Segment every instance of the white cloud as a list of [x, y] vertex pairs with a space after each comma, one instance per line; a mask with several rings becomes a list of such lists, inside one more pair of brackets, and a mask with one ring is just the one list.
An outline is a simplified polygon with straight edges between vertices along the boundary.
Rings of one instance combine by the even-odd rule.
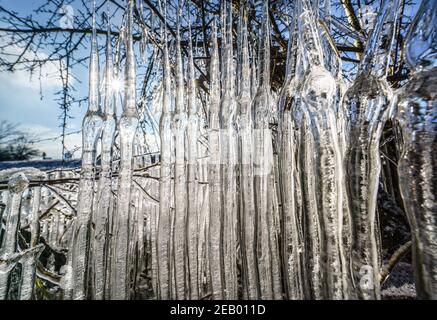
[[[28, 71], [22, 70], [27, 64], [23, 64], [17, 65], [17, 69], [12, 72], [4, 71], [0, 72], [0, 83], [10, 83], [10, 84], [34, 90], [40, 90], [40, 80], [42, 88], [61, 87], [62, 83], [59, 72], [59, 61], [52, 61], [46, 63], [39, 68], [36, 69], [32, 76]], [[9, 61], [14, 61], [22, 52], [24, 49], [17, 45], [7, 45], [2, 51], [3, 56], [10, 56]], [[38, 52], [28, 51], [20, 58], [24, 61], [41, 60], [47, 59], [48, 55], [41, 50], [36, 51]], [[1, 44], [6, 43], [4, 38], [0, 43]]]
[[[37, 124], [27, 124], [23, 125], [19, 125], [19, 129], [30, 134], [34, 136], [35, 140], [34, 147], [42, 152], [45, 152], [47, 156], [56, 159], [61, 159], [62, 148], [61, 141], [61, 128], [55, 129], [45, 126]], [[65, 136], [65, 143], [67, 150], [73, 150], [76, 146], [80, 147], [82, 143], [81, 139], [82, 139], [81, 133], [76, 133]], [[80, 157], [81, 153], [79, 149], [79, 151], [75, 152], [74, 157], [76, 158]], [[75, 131], [70, 128], [67, 128], [67, 133], [70, 132]]]
[[51, 136], [56, 135], [56, 132], [51, 128], [38, 124], [27, 124], [23, 125], [19, 125], [19, 129], [30, 134], [37, 134], [42, 138], [50, 137]]

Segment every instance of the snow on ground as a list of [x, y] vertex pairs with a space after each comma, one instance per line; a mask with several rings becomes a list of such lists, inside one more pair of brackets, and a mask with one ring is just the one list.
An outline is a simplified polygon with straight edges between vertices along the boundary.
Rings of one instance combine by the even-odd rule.
[[391, 274], [385, 283], [383, 284], [381, 293], [383, 299], [389, 300], [398, 299], [416, 299], [416, 294], [415, 287], [413, 277], [413, 269], [411, 264], [404, 262], [399, 262], [396, 266], [392, 271]]
[[14, 161], [6, 161], [0, 162], [0, 170], [15, 168], [31, 167], [36, 168], [40, 170], [52, 170], [58, 168], [76, 168], [80, 167], [81, 160], [77, 160], [65, 161], [63, 165], [62, 160], [58, 159], [55, 160], [51, 159], [46, 160], [36, 160]]

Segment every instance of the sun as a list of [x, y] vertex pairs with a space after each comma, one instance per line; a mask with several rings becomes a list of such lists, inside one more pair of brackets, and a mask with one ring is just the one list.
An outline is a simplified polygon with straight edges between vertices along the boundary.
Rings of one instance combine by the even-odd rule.
[[119, 93], [121, 90], [123, 86], [123, 82], [118, 78], [113, 78], [111, 82], [111, 88], [114, 93]]

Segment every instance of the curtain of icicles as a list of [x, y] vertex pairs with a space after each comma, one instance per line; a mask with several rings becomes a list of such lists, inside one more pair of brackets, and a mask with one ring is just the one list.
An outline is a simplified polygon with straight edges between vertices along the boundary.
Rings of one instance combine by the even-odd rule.
[[[271, 87], [270, 31], [268, 2], [264, 0], [257, 44], [253, 45], [248, 29], [248, 5], [243, 1], [237, 13], [229, 1], [222, 1], [221, 16], [212, 19], [210, 36], [209, 83], [205, 108], [196, 80], [199, 70], [195, 69], [191, 22], [187, 24], [188, 45], [181, 46], [181, 13], [185, 4], [179, 3], [177, 25], [171, 33], [166, 22], [161, 25], [161, 59], [162, 81], [155, 108], [160, 110], [159, 124], [152, 121], [158, 135], [159, 155], [155, 160], [134, 157], [144, 149], [140, 142], [138, 126], [145, 110], [140, 113], [136, 88], [136, 58], [133, 37], [135, 1], [128, 0], [116, 50], [113, 54], [109, 20], [103, 78], [100, 82], [99, 60], [95, 12], [92, 24], [88, 110], [83, 120], [82, 170], [71, 175], [80, 179], [76, 198], [67, 203], [61, 191], [53, 187], [32, 186], [31, 182], [71, 177], [61, 171], [48, 175], [34, 169], [2, 171], [0, 181], [8, 180], [8, 190], [1, 194], [0, 219], [5, 221], [0, 250], [0, 299], [10, 298], [29, 299], [35, 296], [36, 278], [46, 279], [61, 286], [61, 299], [125, 299], [142, 297], [160, 299], [381, 299], [376, 203], [381, 167], [379, 144], [385, 122], [390, 119], [399, 124], [399, 146], [401, 153], [399, 165], [400, 187], [412, 232], [414, 269], [418, 297], [437, 299], [437, 165], [436, 44], [437, 1], [423, 0], [405, 41], [405, 60], [412, 72], [407, 83], [395, 92], [386, 79], [400, 0], [383, 0], [369, 35], [355, 80], [346, 87], [338, 53], [326, 33], [329, 24], [322, 29], [318, 20], [329, 21], [330, 0], [320, 9], [309, 0], [294, 0], [290, 10], [288, 50], [284, 86], [275, 94]], [[57, 277], [40, 272], [38, 259], [44, 247], [41, 237], [54, 248], [67, 248], [65, 265]], [[41, 220], [42, 208], [55, 208], [61, 201], [63, 210], [72, 213]], [[124, 76], [124, 96], [120, 105], [112, 83]], [[30, 225], [30, 239], [25, 246], [17, 231], [24, 223]], [[167, 3], [159, 4], [163, 19], [167, 19]], [[140, 50], [143, 56], [146, 43], [141, 39]], [[117, 108], [123, 110], [117, 120]], [[142, 38], [148, 35], [144, 28]]]

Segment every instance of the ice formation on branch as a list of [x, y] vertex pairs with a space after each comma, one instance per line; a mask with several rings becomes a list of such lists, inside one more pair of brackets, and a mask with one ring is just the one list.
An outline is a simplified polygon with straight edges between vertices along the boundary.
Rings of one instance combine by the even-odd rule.
[[346, 157], [346, 177], [352, 226], [352, 263], [353, 280], [357, 288], [356, 293], [356, 298], [365, 299], [380, 299], [380, 294], [378, 258], [375, 230], [376, 201], [381, 167], [379, 151], [379, 143], [384, 125], [389, 115], [389, 108], [392, 97], [392, 91], [384, 77], [388, 58], [388, 50], [391, 45], [392, 26], [391, 22], [398, 11], [399, 0], [391, 1], [383, 0], [378, 19], [367, 43], [364, 55], [355, 81], [345, 94], [343, 102], [347, 115], [348, 147]]
[[[0, 251], [0, 299], [32, 299], [40, 295], [41, 283], [49, 283], [54, 298], [67, 299], [215, 299], [381, 299], [376, 202], [381, 169], [379, 145], [386, 120], [395, 113], [401, 128], [401, 157], [398, 170], [401, 191], [413, 236], [413, 258], [418, 298], [437, 298], [437, 271], [435, 178], [436, 102], [436, 34], [437, 6], [434, 1], [424, 0], [411, 26], [404, 51], [412, 74], [396, 92], [395, 99], [386, 78], [401, 0], [383, 0], [376, 22], [372, 26], [356, 78], [347, 91], [339, 53], [331, 36], [338, 23], [331, 15], [332, 1], [299, 0], [290, 2], [289, 35], [284, 86], [277, 91], [278, 76], [271, 79], [270, 71], [282, 65], [277, 62], [286, 49], [272, 45], [270, 25], [278, 12], [269, 11], [269, 0], [264, 0], [252, 6], [248, 0], [220, 2], [220, 17], [202, 17], [208, 27], [200, 31], [193, 27], [191, 14], [195, 9], [180, 0], [178, 6], [143, 8], [143, 1], [128, 0], [113, 56], [108, 6], [104, 80], [100, 86], [95, 2], [93, 10], [89, 78], [89, 105], [83, 121], [82, 161], [80, 170], [55, 170], [46, 175], [35, 169], [24, 168], [1, 171], [0, 225], [2, 229]], [[136, 54], [145, 63], [149, 40], [156, 44], [139, 100], [136, 94]], [[124, 59], [124, 91], [122, 115], [116, 119], [116, 85]], [[162, 76], [149, 80], [156, 70], [152, 59], [161, 57]], [[150, 150], [150, 136], [159, 134], [158, 153]], [[161, 36], [153, 32], [155, 14], [161, 21]], [[204, 35], [204, 47], [200, 48], [195, 33]], [[156, 84], [156, 92], [148, 96], [151, 83]], [[362, 41], [366, 32], [351, 36]], [[234, 19], [238, 16], [236, 38]], [[96, 157], [100, 137], [100, 157]], [[258, 26], [260, 37], [253, 36]], [[159, 128], [155, 116], [160, 113]], [[151, 20], [146, 22], [150, 8]], [[169, 47], [175, 50], [173, 59]]]
[[171, 205], [172, 187], [171, 189], [172, 179], [171, 161], [172, 155], [172, 130], [171, 126], [172, 118], [172, 95], [171, 74], [168, 49], [168, 44], [166, 22], [164, 20], [164, 27], [163, 72], [163, 91], [161, 117], [159, 125], [161, 146], [160, 155], [161, 162], [160, 167], [159, 198], [159, 217], [157, 223], [157, 248], [158, 268], [157, 273], [159, 287], [157, 297], [163, 299], [169, 299], [171, 290], [170, 285], [170, 251], [171, 219], [172, 213]]
[[94, 282], [92, 295], [94, 299], [101, 299], [105, 298], [105, 285], [107, 281], [108, 271], [110, 241], [109, 234], [111, 233], [110, 226], [112, 219], [111, 211], [112, 173], [112, 150], [116, 127], [115, 109], [114, 76], [113, 56], [110, 31], [111, 27], [108, 14], [105, 73], [104, 82], [104, 98], [103, 123], [101, 143], [101, 167], [100, 176], [96, 198], [97, 205], [95, 219], [95, 227], [93, 243], [93, 264]]
[[94, 169], [96, 154], [97, 143], [101, 132], [102, 120], [99, 95], [99, 65], [98, 48], [96, 28], [96, 5], [94, 0], [93, 7], [93, 16], [91, 46], [89, 73], [89, 87], [88, 110], [83, 120], [82, 129], [82, 143], [83, 147], [82, 154], [82, 166], [79, 187], [77, 217], [74, 226], [75, 230], [72, 246], [71, 263], [73, 275], [72, 283], [72, 288], [66, 288], [66, 296], [75, 299], [83, 299], [87, 298], [89, 293], [88, 288], [88, 264], [90, 259], [91, 247], [90, 235], [91, 233], [91, 217], [93, 209], [94, 183]]
[[223, 86], [219, 117], [220, 126], [221, 168], [222, 195], [223, 239], [222, 237], [223, 249], [224, 292], [225, 291], [224, 299], [237, 299], [237, 264], [236, 266], [237, 255], [236, 248], [238, 203], [237, 198], [237, 151], [236, 113], [237, 109], [235, 95], [234, 61], [233, 50], [232, 25], [232, 6], [229, 1], [225, 1], [224, 8], [223, 30], [222, 39], [226, 39], [222, 48], [222, 62]]
[[437, 134], [437, 59], [437, 2], [430, 0], [424, 0], [413, 21], [408, 35], [405, 41], [406, 60], [412, 71], [412, 76], [407, 84], [396, 92], [395, 104], [398, 109], [398, 119], [402, 129], [402, 154], [398, 169], [401, 191], [412, 232], [413, 248], [413, 260], [417, 293], [419, 299], [437, 299], [437, 202], [436, 198], [437, 190], [437, 166], [436, 162]]
[[223, 272], [222, 268], [223, 262], [223, 258], [221, 242], [222, 232], [222, 210], [221, 205], [222, 189], [221, 191], [220, 158], [221, 151], [220, 144], [220, 124], [219, 120], [220, 100], [220, 89], [219, 50], [218, 46], [216, 21], [213, 19], [212, 32], [212, 42], [210, 72], [210, 76], [209, 125], [209, 160], [208, 171], [210, 216], [209, 237], [209, 254], [211, 278], [212, 294], [213, 299], [224, 299], [223, 284]]
[[241, 236], [242, 248], [241, 246], [242, 258], [243, 297], [247, 299], [256, 299], [259, 295], [259, 283], [257, 270], [256, 233], [254, 193], [253, 178], [253, 165], [252, 161], [253, 155], [253, 126], [251, 104], [252, 104], [251, 85], [251, 71], [249, 57], [249, 51], [247, 23], [247, 10], [242, 9], [240, 13], [239, 42], [239, 51], [241, 55], [240, 68], [240, 82], [238, 102], [238, 121], [239, 143], [239, 156], [241, 161], [240, 168], [240, 216]]
[[133, 25], [133, 12], [134, 0], [129, 0], [126, 15], [125, 46], [126, 55], [125, 66], [125, 79], [124, 102], [123, 112], [118, 122], [118, 126], [120, 141], [120, 166], [118, 180], [117, 201], [115, 215], [113, 219], [113, 235], [111, 269], [111, 299], [129, 299], [129, 265], [128, 267], [129, 256], [130, 234], [132, 227], [130, 217], [130, 211], [133, 162], [133, 150], [134, 140], [138, 124], [138, 118], [136, 106], [136, 65], [133, 44], [133, 37], [132, 33]]
[[191, 21], [189, 21], [189, 29], [188, 68], [187, 91], [188, 117], [187, 122], [187, 190], [188, 194], [187, 201], [187, 228], [188, 270], [188, 277], [189, 281], [188, 286], [190, 294], [189, 299], [199, 299], [200, 285], [200, 265], [201, 259], [199, 255], [200, 250], [199, 245], [199, 238], [201, 218], [201, 213], [199, 209], [200, 202], [198, 195], [199, 190], [198, 179], [200, 169], [198, 164], [199, 152], [198, 142], [200, 129], [199, 125], [198, 104], [196, 96], [195, 71], [194, 67], [191, 25]]
[[[290, 36], [288, 46], [286, 68], [285, 82], [280, 95], [278, 111], [279, 143], [279, 178], [282, 206], [282, 221], [283, 225], [282, 230], [283, 240], [282, 247], [284, 276], [286, 297], [290, 299], [303, 299], [305, 295], [303, 271], [304, 266], [304, 254], [302, 222], [302, 203], [300, 195], [300, 185], [298, 177], [299, 173], [296, 158], [298, 144], [293, 115], [293, 107], [296, 101], [295, 97], [297, 86], [300, 80], [300, 75], [296, 71], [297, 65], [299, 61], [297, 46], [297, 32], [295, 20], [291, 20], [289, 31]], [[292, 18], [294, 17], [297, 11], [295, 7]]]
[[182, 299], [186, 298], [186, 281], [185, 277], [186, 257], [186, 239], [185, 235], [187, 216], [187, 174], [186, 170], [187, 120], [187, 116], [185, 98], [185, 88], [183, 64], [180, 41], [180, 18], [178, 18], [177, 26], [176, 49], [176, 90], [175, 109], [172, 121], [172, 127], [174, 139], [175, 153], [174, 178], [174, 201], [175, 209], [173, 246], [174, 254], [175, 285], [173, 299]]
[[279, 243], [278, 239], [280, 230], [279, 221], [278, 201], [275, 182], [272, 137], [272, 133], [269, 126], [272, 114], [274, 100], [271, 93], [270, 82], [270, 34], [268, 8], [268, 1], [264, 1], [264, 12], [261, 32], [258, 63], [259, 63], [258, 88], [252, 104], [253, 133], [254, 143], [253, 163], [255, 210], [257, 245], [258, 265], [258, 274], [260, 285], [260, 299], [282, 299], [281, 265], [279, 259]]

